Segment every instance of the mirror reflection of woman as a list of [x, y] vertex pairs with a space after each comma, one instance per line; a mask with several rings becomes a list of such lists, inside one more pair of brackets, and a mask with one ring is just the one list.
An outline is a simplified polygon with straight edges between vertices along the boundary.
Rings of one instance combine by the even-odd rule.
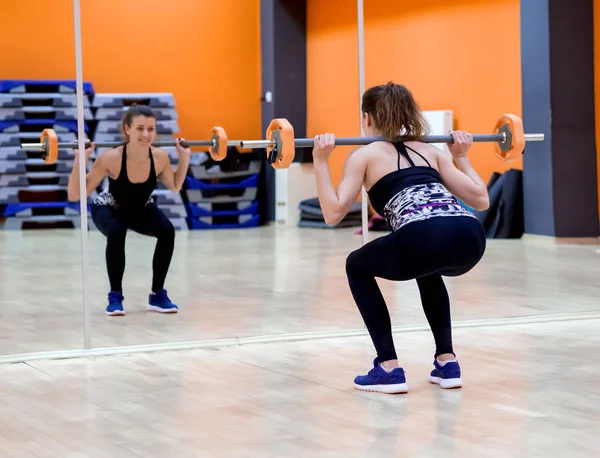
[[[171, 192], [179, 192], [185, 179], [190, 159], [190, 149], [182, 146], [179, 139], [175, 140], [179, 160], [177, 170], [173, 171], [168, 153], [163, 149], [151, 146], [156, 136], [156, 115], [150, 107], [142, 105], [134, 105], [127, 110], [122, 119], [123, 145], [105, 151], [98, 156], [86, 178], [86, 190], [88, 197], [108, 175], [110, 185], [100, 193], [93, 203], [91, 213], [94, 224], [107, 239], [106, 260], [110, 288], [106, 315], [125, 315], [122, 282], [125, 269], [125, 240], [128, 229], [157, 239], [152, 265], [153, 277], [147, 305], [148, 310], [163, 313], [176, 313], [179, 307], [171, 301], [164, 286], [174, 249], [175, 229], [170, 221], [153, 200], [151, 196], [159, 179]], [[80, 199], [78, 150], [75, 150], [75, 159], [68, 185], [68, 198], [74, 202]], [[87, 161], [96, 147], [92, 142], [85, 152]]]

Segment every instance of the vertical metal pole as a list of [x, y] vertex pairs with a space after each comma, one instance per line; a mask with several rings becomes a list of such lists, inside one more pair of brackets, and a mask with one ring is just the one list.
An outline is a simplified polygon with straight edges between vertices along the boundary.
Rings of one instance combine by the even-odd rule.
[[87, 298], [88, 256], [88, 226], [86, 172], [87, 164], [85, 152], [85, 125], [83, 93], [82, 56], [81, 35], [80, 4], [80, 0], [74, 0], [74, 32], [76, 67], [76, 87], [77, 109], [78, 143], [79, 157], [80, 201], [81, 233], [82, 288], [83, 311], [84, 325], [84, 348], [91, 348], [90, 322], [89, 305]]
[[[362, 127], [362, 114], [360, 105], [365, 88], [364, 54], [364, 15], [363, 0], [357, 0], [357, 19], [358, 41], [358, 56], [359, 78], [359, 112], [360, 130], [361, 136], [365, 136]], [[364, 246], [368, 241], [368, 196], [365, 188], [363, 185], [361, 193], [361, 205], [362, 227], [362, 243]]]

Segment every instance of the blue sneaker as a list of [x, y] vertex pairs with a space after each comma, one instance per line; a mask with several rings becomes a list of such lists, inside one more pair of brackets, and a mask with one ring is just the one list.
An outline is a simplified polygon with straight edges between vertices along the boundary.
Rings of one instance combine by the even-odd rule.
[[434, 367], [429, 376], [429, 380], [431, 383], [438, 384], [440, 387], [445, 389], [458, 388], [462, 386], [461, 371], [459, 364], [456, 360], [446, 362], [442, 367], [435, 357], [434, 360]]
[[106, 314], [110, 316], [121, 316], [126, 315], [122, 304], [124, 297], [121, 291], [110, 291], [108, 294], [108, 305], [106, 309]]
[[388, 372], [380, 366], [377, 356], [373, 363], [374, 367], [369, 371], [367, 375], [357, 376], [354, 381], [355, 387], [360, 390], [374, 392], [378, 392], [390, 394], [400, 393], [404, 393], [408, 392], [408, 388], [403, 368], [396, 368], [392, 371]]
[[167, 295], [167, 291], [163, 289], [155, 292], [155, 294], [149, 294], [149, 303], [147, 309], [151, 311], [155, 311], [161, 313], [177, 313], [178, 309], [177, 305], [173, 304]]

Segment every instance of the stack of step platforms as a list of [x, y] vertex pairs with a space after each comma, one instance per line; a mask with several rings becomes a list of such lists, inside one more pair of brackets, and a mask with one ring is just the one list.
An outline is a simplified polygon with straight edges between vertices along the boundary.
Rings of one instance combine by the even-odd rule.
[[188, 215], [188, 223], [191, 230], [213, 229], [246, 228], [259, 226], [260, 222], [259, 202], [257, 197], [260, 174], [264, 156], [259, 153], [245, 154], [240, 154], [237, 147], [229, 147], [226, 159], [215, 163], [208, 154], [201, 155], [193, 154], [186, 181], [184, 193]]
[[[178, 117], [175, 107], [174, 96], [170, 93], [96, 93], [93, 102], [93, 107], [96, 111], [95, 118], [98, 123], [94, 137], [95, 142], [123, 142], [120, 129], [122, 117], [128, 108], [134, 103], [138, 105], [146, 105], [152, 108], [157, 117], [157, 141], [165, 141], [174, 140], [174, 132], [179, 132]], [[156, 203], [171, 221], [176, 230], [188, 230], [186, 209], [180, 193], [174, 193], [168, 190], [159, 182], [157, 189], [153, 192], [153, 197]], [[169, 154], [173, 168], [177, 167], [178, 157], [175, 147], [164, 148]], [[99, 148], [91, 156], [92, 160], [108, 148]], [[107, 187], [107, 180], [103, 180], [102, 187]]]
[[[77, 117], [76, 82], [72, 80], [0, 80], [0, 216], [6, 219], [0, 227], [4, 229], [80, 228], [79, 202], [67, 202], [67, 185], [74, 157], [71, 149], [60, 149], [58, 159], [54, 164], [47, 164], [34, 152], [23, 151], [20, 147], [21, 143], [38, 142], [43, 129], [50, 128], [55, 130], [60, 142], [77, 141]], [[85, 130], [89, 133], [89, 122], [94, 119], [90, 106], [90, 97], [94, 92], [91, 83], [84, 83], [84, 102]]]

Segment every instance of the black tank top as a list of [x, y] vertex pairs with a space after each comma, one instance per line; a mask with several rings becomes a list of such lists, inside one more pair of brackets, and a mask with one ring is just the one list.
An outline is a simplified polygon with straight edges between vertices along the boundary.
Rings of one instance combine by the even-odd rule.
[[[416, 166], [410, 157], [404, 142], [393, 143], [398, 153], [398, 169], [384, 176], [374, 184], [368, 192], [370, 202], [377, 213], [384, 218], [392, 230], [396, 230], [408, 223], [431, 218], [437, 216], [457, 216], [461, 215], [474, 216], [466, 209], [458, 201], [443, 185], [440, 173], [419, 153], [411, 148], [409, 148], [424, 160], [429, 166]], [[400, 169], [400, 159], [403, 155], [409, 163], [411, 167]]]
[[157, 182], [154, 162], [152, 153], [149, 147], [150, 171], [148, 179], [144, 182], [140, 183], [133, 183], [129, 180], [127, 170], [127, 156], [126, 154], [127, 144], [123, 144], [123, 148], [121, 169], [119, 175], [115, 181], [109, 177], [109, 190], [119, 207], [131, 211], [139, 210], [144, 207], [148, 202]]

